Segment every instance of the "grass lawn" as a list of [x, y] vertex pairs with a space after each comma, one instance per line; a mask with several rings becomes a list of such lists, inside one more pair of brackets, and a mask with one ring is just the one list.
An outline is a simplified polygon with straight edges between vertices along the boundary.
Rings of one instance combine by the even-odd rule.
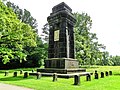
[[52, 77], [42, 77], [42, 78], [37, 80], [35, 76], [30, 76], [26, 79], [23, 78], [23, 75], [18, 75], [18, 77], [13, 77], [13, 70], [8, 71], [12, 73], [9, 74], [9, 76], [4, 76], [4, 73], [1, 73], [5, 71], [0, 71], [0, 82], [2, 83], [6, 83], [20, 86], [32, 88], [36, 90], [120, 90], [120, 66], [100, 66], [95, 68], [90, 67], [92, 68], [87, 68], [87, 71], [94, 72], [96, 69], [99, 72], [104, 71], [108, 71], [112, 70], [114, 75], [103, 78], [100, 78], [97, 80], [94, 79], [94, 75], [92, 75], [92, 80], [90, 81], [86, 81], [86, 77], [84, 77], [84, 76], [80, 78], [81, 84], [78, 86], [73, 85], [74, 81], [74, 79], [72, 78], [68, 79], [58, 78], [58, 81], [56, 82], [52, 82]]

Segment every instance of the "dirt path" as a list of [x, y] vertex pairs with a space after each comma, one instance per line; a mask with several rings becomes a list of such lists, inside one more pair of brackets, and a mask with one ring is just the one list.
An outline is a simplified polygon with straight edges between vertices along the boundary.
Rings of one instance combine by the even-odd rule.
[[0, 90], [33, 90], [35, 89], [31, 89], [22, 87], [12, 85], [6, 84], [4, 84], [0, 83]]

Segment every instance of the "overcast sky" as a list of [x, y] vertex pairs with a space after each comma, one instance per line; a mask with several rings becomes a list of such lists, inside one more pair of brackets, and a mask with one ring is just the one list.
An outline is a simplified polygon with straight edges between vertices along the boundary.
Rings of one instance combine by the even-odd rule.
[[104, 44], [107, 48], [105, 49], [112, 55], [120, 55], [120, 0], [9, 0], [19, 6], [20, 8], [24, 8], [31, 12], [32, 16], [37, 19], [37, 20], [39, 27], [39, 33], [41, 33], [41, 29], [43, 25], [47, 22], [47, 18], [50, 14], [52, 11], [52, 7], [64, 1], [67, 5], [71, 7], [73, 12], [77, 12], [81, 13], [84, 12], [89, 14], [87, 15], [90, 15], [93, 22], [92, 28], [91, 31], [97, 34], [97, 35], [99, 42], [100, 43]]

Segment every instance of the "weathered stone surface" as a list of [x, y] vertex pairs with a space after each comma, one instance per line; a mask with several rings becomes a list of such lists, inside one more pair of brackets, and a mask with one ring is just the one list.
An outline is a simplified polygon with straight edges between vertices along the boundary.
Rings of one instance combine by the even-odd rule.
[[33, 72], [28, 74], [30, 75], [28, 76], [37, 76], [37, 79], [40, 79], [42, 75], [41, 74], [40, 72], [34, 72], [36, 73]]
[[41, 73], [39, 72], [37, 72], [37, 79], [40, 79], [41, 77]]
[[[53, 7], [51, 15], [47, 18], [48, 22], [50, 26], [49, 41], [48, 57], [49, 58], [73, 58], [73, 59], [75, 58], [74, 53], [74, 32], [73, 28], [76, 21], [75, 18], [74, 19], [72, 12], [71, 14], [72, 9], [67, 5], [63, 2]], [[57, 37], [57, 41], [55, 38], [55, 37]], [[56, 35], [57, 33], [57, 36]]]
[[105, 73], [106, 77], [107, 76], [109, 75], [107, 70]]
[[45, 68], [61, 68], [59, 69], [63, 68], [65, 69], [68, 68], [78, 68], [79, 66], [78, 67], [78, 62], [75, 58], [74, 51], [74, 32], [73, 28], [76, 20], [75, 19], [73, 16], [72, 11], [72, 9], [67, 5], [63, 2], [53, 7], [52, 12], [48, 18], [47, 19], [50, 26], [49, 35], [49, 43], [48, 56], [48, 60], [45, 60]]
[[34, 70], [31, 71], [34, 72]]
[[45, 68], [54, 68], [65, 69], [69, 68], [67, 69], [72, 68], [79, 68], [79, 67], [78, 63], [80, 62], [75, 59], [65, 58], [53, 58], [51, 59], [45, 60]]
[[74, 78], [74, 85], [80, 85], [80, 75], [75, 75]]
[[[51, 73], [51, 72], [54, 73], [54, 72], [57, 73], [69, 73], [69, 70], [67, 69], [74, 69], [74, 73], [75, 72], [79, 71], [79, 61], [78, 62], [75, 58], [75, 54], [74, 37], [74, 27], [76, 20], [73, 15], [72, 13], [72, 9], [66, 4], [63, 2], [57, 5], [52, 8], [52, 13], [48, 16], [47, 20], [49, 24], [50, 28], [49, 26], [49, 41], [48, 54], [48, 58], [49, 59], [45, 60], [45, 69], [40, 70], [40, 69], [36, 71], [43, 71], [43, 72], [45, 71]], [[76, 70], [77, 68], [78, 70]], [[48, 70], [49, 69], [51, 70]], [[85, 69], [84, 70], [85, 72]]]
[[112, 75], [112, 71], [109, 71], [109, 75]]
[[14, 72], [13, 75], [13, 77], [17, 77], [17, 72]]
[[28, 72], [26, 72], [25, 71], [24, 76], [23, 78], [27, 78], [28, 76]]
[[95, 79], [98, 79], [99, 78], [98, 75], [97, 71], [95, 71]]
[[68, 69], [62, 69], [50, 68], [47, 68], [43, 69], [37, 69], [37, 72], [50, 73], [56, 73], [65, 74], [76, 73], [85, 72], [87, 70], [85, 69], [80, 68]]
[[23, 74], [23, 70], [20, 70], [20, 74]]
[[7, 71], [5, 71], [5, 76], [8, 76], [9, 72]]
[[104, 78], [104, 72], [101, 72], [101, 78]]
[[92, 75], [88, 74], [86, 76], [86, 81], [91, 81], [91, 76]]
[[57, 73], [54, 73], [53, 76], [53, 82], [57, 81]]

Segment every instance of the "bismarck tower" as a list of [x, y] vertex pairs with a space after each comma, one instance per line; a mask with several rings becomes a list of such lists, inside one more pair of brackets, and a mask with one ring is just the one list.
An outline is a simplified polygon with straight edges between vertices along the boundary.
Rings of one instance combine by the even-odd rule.
[[45, 60], [45, 69], [37, 69], [38, 72], [55, 73], [61, 73], [65, 74], [69, 73], [80, 72], [85, 71], [85, 69], [80, 69], [79, 66], [79, 61], [75, 59], [74, 36], [74, 25], [76, 21], [72, 13], [72, 9], [66, 4], [63, 2], [57, 5], [52, 8], [52, 12], [48, 18], [47, 19], [50, 27], [49, 28], [49, 41], [48, 54], [48, 58], [49, 59]]

